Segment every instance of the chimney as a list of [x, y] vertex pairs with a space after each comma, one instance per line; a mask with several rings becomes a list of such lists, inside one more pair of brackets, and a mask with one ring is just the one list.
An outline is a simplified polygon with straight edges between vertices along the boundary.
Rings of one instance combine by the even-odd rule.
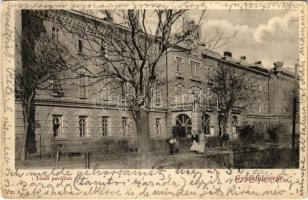
[[281, 72], [283, 66], [283, 62], [278, 61], [273, 63], [274, 66], [273, 70], [275, 74], [279, 74], [277, 73]]
[[241, 56], [240, 59], [242, 61], [246, 61], [246, 56]]
[[261, 66], [262, 65], [262, 61], [256, 61], [254, 64], [258, 66]]
[[224, 57], [227, 57], [232, 58], [232, 53], [227, 51], [224, 52]]

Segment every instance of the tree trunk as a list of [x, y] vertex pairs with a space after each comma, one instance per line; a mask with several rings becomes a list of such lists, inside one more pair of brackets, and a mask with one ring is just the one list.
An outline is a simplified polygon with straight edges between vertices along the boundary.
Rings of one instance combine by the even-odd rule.
[[296, 118], [297, 112], [296, 107], [297, 107], [296, 103], [297, 105], [297, 100], [295, 96], [295, 91], [293, 94], [293, 102], [292, 117], [292, 151], [295, 152], [295, 145], [296, 133], [295, 135], [296, 131]]
[[27, 138], [28, 138], [27, 136], [29, 128], [28, 116], [27, 107], [24, 102], [22, 106], [23, 110], [24, 126], [24, 130], [23, 141], [21, 155], [21, 159], [23, 162], [26, 158], [27, 152]]
[[223, 129], [223, 133], [222, 134], [228, 133], [228, 129], [227, 131], [228, 125], [228, 121], [229, 115], [226, 115], [225, 113], [224, 120]]
[[21, 160], [25, 160], [27, 156], [28, 153], [32, 153], [36, 152], [35, 130], [35, 108], [33, 104], [33, 96], [35, 95], [31, 95], [29, 100], [28, 101], [26, 100], [24, 101], [22, 107], [23, 107], [24, 127], [24, 136], [23, 140], [21, 156]]
[[149, 154], [150, 150], [150, 141], [149, 122], [149, 113], [146, 111], [142, 109], [139, 109], [141, 110], [136, 111], [136, 125], [138, 141], [138, 152], [142, 154], [143, 157], [145, 157]]

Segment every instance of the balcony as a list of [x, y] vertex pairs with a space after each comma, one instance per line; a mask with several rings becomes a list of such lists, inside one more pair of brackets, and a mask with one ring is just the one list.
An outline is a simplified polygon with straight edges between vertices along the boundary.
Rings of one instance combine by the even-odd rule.
[[184, 73], [180, 72], [177, 71], [176, 73], [176, 77], [180, 79], [184, 79]]
[[193, 81], [197, 82], [201, 82], [201, 78], [199, 76], [195, 75], [191, 75], [191, 76], [190, 80]]

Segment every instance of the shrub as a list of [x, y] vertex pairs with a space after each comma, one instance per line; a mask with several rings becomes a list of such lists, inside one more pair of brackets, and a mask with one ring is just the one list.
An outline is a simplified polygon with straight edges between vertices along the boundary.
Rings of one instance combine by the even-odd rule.
[[261, 131], [256, 131], [255, 127], [252, 125], [245, 125], [239, 129], [239, 139], [241, 143], [250, 144], [254, 144], [259, 142], [263, 142], [264, 140], [264, 133], [260, 132]]
[[220, 136], [209, 136], [208, 138], [207, 136], [206, 142], [206, 146], [209, 147], [220, 147]]
[[276, 143], [274, 144], [278, 143], [279, 139], [279, 132], [281, 131], [282, 127], [283, 126], [277, 125], [272, 125], [266, 128], [268, 129], [266, 131], [267, 135], [267, 141], [271, 143]]
[[240, 140], [246, 143], [254, 143], [259, 139], [258, 134], [257, 134], [253, 125], [245, 125], [239, 129], [239, 136]]

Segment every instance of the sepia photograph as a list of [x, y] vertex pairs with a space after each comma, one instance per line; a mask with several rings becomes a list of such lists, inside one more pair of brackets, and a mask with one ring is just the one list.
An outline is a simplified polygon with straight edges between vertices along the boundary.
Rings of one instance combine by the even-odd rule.
[[253, 9], [243, 10], [175, 9], [85, 9], [81, 10], [67, 9], [22, 9], [15, 12], [15, 167], [23, 169], [46, 169], [59, 168], [82, 169], [262, 169], [299, 169], [300, 108], [299, 93], [299, 13], [290, 9]]

